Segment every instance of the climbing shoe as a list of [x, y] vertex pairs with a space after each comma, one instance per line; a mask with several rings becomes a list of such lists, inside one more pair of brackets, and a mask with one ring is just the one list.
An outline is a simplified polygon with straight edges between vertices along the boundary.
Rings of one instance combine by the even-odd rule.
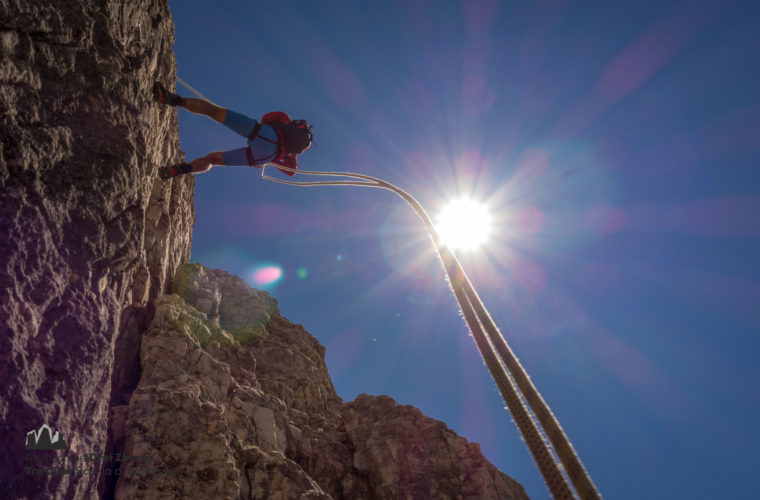
[[158, 103], [174, 106], [182, 106], [184, 103], [184, 99], [177, 94], [170, 92], [160, 83], [157, 80], [154, 84], [153, 91], [154, 98]]
[[165, 179], [169, 179], [177, 176], [178, 175], [187, 174], [192, 172], [192, 165], [188, 163], [183, 163], [168, 167], [159, 167], [159, 174], [160, 178]]

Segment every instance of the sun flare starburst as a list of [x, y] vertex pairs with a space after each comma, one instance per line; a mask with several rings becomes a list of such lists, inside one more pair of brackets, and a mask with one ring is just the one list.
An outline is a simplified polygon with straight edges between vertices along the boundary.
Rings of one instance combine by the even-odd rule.
[[477, 201], [466, 198], [459, 198], [452, 201], [443, 207], [436, 221], [436, 227], [444, 244], [455, 250], [469, 251], [478, 248], [487, 241], [492, 229], [492, 220], [486, 205]]

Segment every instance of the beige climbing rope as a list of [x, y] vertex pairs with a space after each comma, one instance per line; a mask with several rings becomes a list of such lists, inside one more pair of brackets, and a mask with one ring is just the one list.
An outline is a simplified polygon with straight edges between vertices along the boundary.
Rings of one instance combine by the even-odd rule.
[[[453, 291], [478, 348], [507, 405], [510, 412], [553, 497], [558, 500], [576, 498], [566, 480], [563, 470], [571, 480], [578, 497], [584, 500], [597, 500], [601, 497], [564, 431], [511, 349], [483, 304], [453, 253], [441, 242], [432, 220], [417, 200], [401, 189], [381, 179], [357, 173], [304, 171], [269, 163], [262, 166], [262, 178], [284, 184], [302, 186], [348, 185], [381, 188], [393, 191], [408, 203], [422, 219], [433, 238]], [[283, 170], [308, 175], [343, 177], [357, 179], [350, 181], [291, 181], [267, 176], [265, 170], [268, 165]], [[559, 463], [554, 459], [552, 448], [559, 459]], [[542, 437], [541, 428], [548, 439], [549, 443]], [[522, 401], [528, 402], [528, 409]]]

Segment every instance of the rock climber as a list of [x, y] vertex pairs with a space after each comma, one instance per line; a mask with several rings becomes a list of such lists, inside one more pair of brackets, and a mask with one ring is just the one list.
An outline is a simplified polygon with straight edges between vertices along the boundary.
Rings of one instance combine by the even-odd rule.
[[[214, 166], [255, 166], [260, 168], [265, 164], [270, 162], [293, 169], [297, 169], [297, 155], [309, 149], [312, 143], [311, 128], [305, 120], [291, 120], [287, 114], [280, 111], [270, 112], [264, 115], [260, 122], [242, 114], [218, 106], [205, 100], [186, 97], [170, 92], [160, 82], [155, 82], [153, 92], [155, 100], [165, 105], [180, 106], [194, 113], [205, 115], [226, 126], [247, 139], [248, 146], [232, 150], [213, 152], [187, 163], [182, 163], [167, 167], [159, 167], [160, 178], [167, 179], [180, 175], [191, 173], [195, 174], [207, 172]], [[292, 176], [295, 172], [280, 169], [285, 173]]]

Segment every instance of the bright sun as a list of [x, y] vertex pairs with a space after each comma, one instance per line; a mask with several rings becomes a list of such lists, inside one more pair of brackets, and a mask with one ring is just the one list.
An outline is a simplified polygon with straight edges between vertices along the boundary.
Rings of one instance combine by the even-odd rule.
[[475, 249], [487, 241], [491, 231], [491, 218], [485, 205], [471, 199], [461, 198], [449, 202], [441, 211], [436, 222], [436, 226], [443, 242], [453, 250], [457, 249], [466, 251]]

